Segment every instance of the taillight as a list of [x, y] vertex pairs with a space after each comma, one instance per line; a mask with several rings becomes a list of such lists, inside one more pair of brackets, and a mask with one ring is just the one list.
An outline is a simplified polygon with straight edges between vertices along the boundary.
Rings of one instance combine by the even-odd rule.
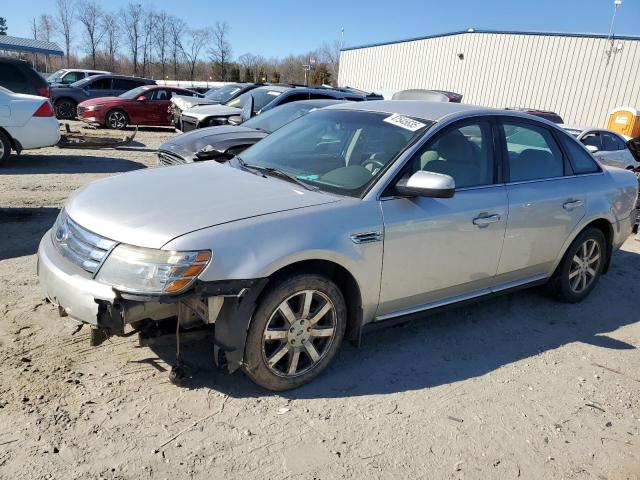
[[43, 86], [37, 88], [38, 95], [48, 98], [50, 98], [50, 90], [48, 86]]
[[32, 117], [51, 117], [55, 116], [55, 114], [52, 106], [49, 101], [45, 101], [35, 112]]

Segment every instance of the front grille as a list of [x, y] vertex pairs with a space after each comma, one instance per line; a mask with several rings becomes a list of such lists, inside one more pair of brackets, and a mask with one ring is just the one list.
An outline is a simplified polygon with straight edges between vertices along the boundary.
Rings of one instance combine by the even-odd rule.
[[198, 122], [196, 118], [182, 116], [181, 121], [181, 128], [182, 132], [186, 132], [194, 130], [198, 128]]
[[77, 107], [77, 116], [81, 116], [87, 109], [86, 107], [78, 106]]
[[158, 165], [165, 166], [178, 165], [187, 163], [183, 158], [170, 152], [162, 151], [157, 152], [158, 160]]
[[116, 242], [98, 235], [82, 227], [72, 220], [63, 209], [57, 220], [52, 232], [53, 242], [59, 252], [65, 257], [86, 271], [91, 273], [95, 273], [102, 261]]

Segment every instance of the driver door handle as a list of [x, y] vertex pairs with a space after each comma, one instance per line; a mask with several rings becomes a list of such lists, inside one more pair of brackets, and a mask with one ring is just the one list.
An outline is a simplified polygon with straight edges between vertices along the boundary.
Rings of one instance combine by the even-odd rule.
[[568, 211], [570, 211], [576, 208], [582, 207], [585, 203], [581, 200], [569, 200], [563, 204], [563, 208]]
[[473, 219], [473, 224], [481, 228], [485, 228], [490, 224], [498, 222], [501, 220], [501, 216], [498, 214], [493, 214], [489, 215], [485, 214], [481, 214], [481, 215]]

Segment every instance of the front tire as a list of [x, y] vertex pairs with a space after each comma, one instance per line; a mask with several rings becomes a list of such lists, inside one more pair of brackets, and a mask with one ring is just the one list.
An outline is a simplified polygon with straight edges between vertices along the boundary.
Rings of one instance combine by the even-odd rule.
[[601, 230], [596, 228], [589, 228], [580, 234], [569, 247], [552, 281], [552, 292], [562, 300], [571, 303], [578, 303], [588, 296], [595, 287], [599, 280], [605, 265], [607, 253], [606, 240]]
[[105, 122], [106, 126], [111, 129], [121, 130], [125, 128], [129, 124], [129, 119], [127, 115], [124, 111], [119, 109], [116, 109], [109, 112], [106, 117]]
[[344, 336], [347, 321], [346, 306], [343, 295], [334, 282], [320, 275], [303, 274], [277, 283], [263, 297], [255, 313], [249, 328], [245, 349], [244, 372], [253, 382], [262, 387], [274, 391], [283, 391], [299, 387], [311, 381], [327, 367], [337, 352]]
[[4, 164], [8, 158], [11, 151], [11, 142], [8, 136], [4, 132], [0, 131], [0, 167]]

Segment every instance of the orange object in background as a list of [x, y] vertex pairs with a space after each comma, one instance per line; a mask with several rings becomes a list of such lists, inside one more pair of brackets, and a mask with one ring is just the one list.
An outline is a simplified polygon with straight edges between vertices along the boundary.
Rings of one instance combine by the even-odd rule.
[[607, 127], [608, 129], [622, 134], [632, 138], [640, 136], [640, 110], [630, 107], [621, 107], [611, 111]]

